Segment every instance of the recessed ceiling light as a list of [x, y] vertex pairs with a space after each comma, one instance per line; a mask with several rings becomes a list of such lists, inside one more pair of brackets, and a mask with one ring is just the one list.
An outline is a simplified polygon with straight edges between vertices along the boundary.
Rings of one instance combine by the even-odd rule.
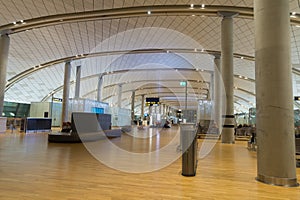
[[196, 49], [195, 47], [194, 52], [197, 52], [197, 48]]
[[204, 52], [204, 49], [201, 49], [201, 52]]
[[190, 4], [190, 8], [193, 9], [194, 8], [194, 4]]
[[151, 15], [151, 11], [150, 10], [146, 12], [148, 13], [146, 14]]
[[193, 17], [195, 17], [194, 13], [192, 16]]
[[204, 9], [205, 8], [205, 4], [202, 4], [201, 7], [201, 9]]
[[239, 78], [242, 78], [244, 76], [239, 75]]
[[14, 25], [18, 24], [16, 23], [18, 22], [13, 22]]
[[241, 58], [242, 59], [244, 59], [243, 55]]

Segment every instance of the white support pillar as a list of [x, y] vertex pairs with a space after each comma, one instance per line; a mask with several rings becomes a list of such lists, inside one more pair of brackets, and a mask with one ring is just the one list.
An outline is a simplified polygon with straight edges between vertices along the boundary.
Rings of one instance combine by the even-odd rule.
[[141, 120], [143, 120], [144, 114], [144, 110], [145, 100], [145, 96], [143, 93], [141, 103]]
[[62, 121], [61, 125], [63, 125], [63, 122], [67, 122], [68, 120], [68, 113], [69, 99], [70, 83], [71, 69], [71, 65], [70, 61], [69, 61], [65, 63], [64, 80], [63, 92], [62, 109]]
[[118, 87], [118, 100], [117, 104], [120, 109], [122, 106], [122, 84], [119, 84]]
[[6, 34], [4, 34], [0, 36], [0, 117], [2, 117], [2, 115], [4, 107], [4, 100], [6, 84], [6, 76], [7, 66], [9, 51], [10, 39], [8, 35]]
[[255, 46], [256, 102], [256, 119], [257, 141], [258, 148], [257, 151], [257, 180], [269, 184], [283, 186], [298, 186], [297, 182], [295, 156], [295, 146], [294, 123], [293, 105], [291, 59], [290, 34], [290, 16], [289, 1], [285, 0], [254, 0], [255, 32]]
[[132, 123], [135, 117], [135, 111], [134, 113], [135, 105], [135, 91], [132, 91], [131, 102], [131, 119]]
[[100, 102], [102, 101], [102, 90], [103, 78], [103, 74], [100, 74], [98, 78], [98, 82], [97, 93], [97, 101]]
[[223, 80], [225, 89], [226, 103], [221, 106], [226, 106], [225, 113], [223, 114], [224, 122], [222, 133], [222, 143], [235, 143], [234, 130], [234, 107], [233, 94], [234, 96], [233, 89], [234, 85], [233, 84], [233, 46], [233, 17], [237, 15], [237, 13], [229, 12], [218, 12], [223, 17], [221, 25], [221, 46], [222, 52], [221, 50], [222, 76]]
[[221, 55], [217, 54], [214, 59], [214, 94], [213, 96], [214, 120], [216, 124], [216, 126], [220, 129], [218, 130], [222, 130], [222, 114], [221, 110], [222, 104], [221, 106], [222, 101], [222, 97], [221, 93], [222, 89], [222, 80], [221, 69], [220, 60], [220, 56]]
[[76, 81], [75, 90], [75, 94], [74, 98], [79, 98], [80, 94], [80, 86], [81, 72], [81, 66], [77, 66], [76, 69]]
[[210, 74], [210, 78], [209, 93], [209, 98], [208, 96], [209, 100], [213, 100], [214, 98], [214, 91], [215, 93], [214, 88], [214, 73], [212, 73]]

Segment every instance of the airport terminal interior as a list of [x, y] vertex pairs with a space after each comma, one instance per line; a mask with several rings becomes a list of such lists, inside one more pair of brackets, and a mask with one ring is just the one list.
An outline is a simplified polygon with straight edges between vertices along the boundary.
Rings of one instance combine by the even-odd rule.
[[300, 0], [43, 0], [0, 0], [0, 114], [0, 199], [71, 199], [262, 199], [300, 200], [299, 182], [300, 178]]

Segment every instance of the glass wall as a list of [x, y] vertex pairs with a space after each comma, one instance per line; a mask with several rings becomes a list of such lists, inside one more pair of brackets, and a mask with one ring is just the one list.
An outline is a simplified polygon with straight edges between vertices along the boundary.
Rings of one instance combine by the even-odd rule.
[[13, 102], [4, 102], [4, 109], [2, 115], [3, 117], [14, 118], [24, 118], [28, 116], [30, 108], [30, 104], [17, 103]]

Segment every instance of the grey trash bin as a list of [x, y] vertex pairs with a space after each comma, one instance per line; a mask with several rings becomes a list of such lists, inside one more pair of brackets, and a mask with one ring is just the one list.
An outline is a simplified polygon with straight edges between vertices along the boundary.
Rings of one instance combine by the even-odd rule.
[[185, 176], [194, 176], [196, 175], [197, 161], [197, 139], [196, 135], [195, 124], [190, 123], [180, 124], [181, 143], [182, 155], [182, 175]]

